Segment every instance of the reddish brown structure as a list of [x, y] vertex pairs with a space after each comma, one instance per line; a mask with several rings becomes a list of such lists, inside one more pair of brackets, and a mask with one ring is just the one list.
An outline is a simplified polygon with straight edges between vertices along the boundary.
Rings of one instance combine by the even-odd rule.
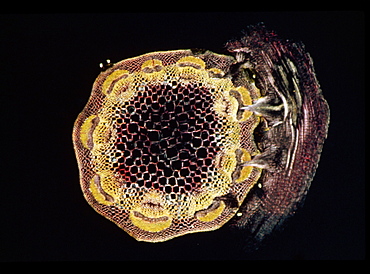
[[249, 33], [239, 41], [230, 42], [227, 47], [233, 56], [220, 55], [207, 51], [182, 50], [150, 53], [113, 64], [99, 75], [94, 84], [92, 94], [85, 108], [76, 121], [73, 134], [74, 145], [80, 170], [80, 182], [85, 198], [96, 211], [115, 223], [138, 240], [154, 242], [164, 241], [184, 234], [217, 229], [233, 218], [233, 224], [239, 227], [248, 228], [257, 239], [261, 239], [286, 217], [293, 213], [306, 194], [315, 171], [327, 130], [329, 115], [329, 109], [321, 94], [313, 69], [312, 61], [300, 43], [283, 42], [274, 33], [266, 31], [261, 25], [250, 29]]

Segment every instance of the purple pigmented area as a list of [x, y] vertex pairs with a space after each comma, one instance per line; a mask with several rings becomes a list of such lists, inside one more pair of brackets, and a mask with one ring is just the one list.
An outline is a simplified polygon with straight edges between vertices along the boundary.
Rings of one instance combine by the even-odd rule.
[[168, 193], [185, 193], [199, 188], [202, 180], [208, 178], [208, 172], [214, 171], [213, 159], [220, 150], [215, 140], [215, 132], [222, 126], [215, 118], [215, 113], [211, 108], [212, 97], [206, 88], [189, 84], [185, 86], [180, 86], [173, 87], [169, 85], [154, 86], [146, 87], [144, 91], [139, 91], [134, 98], [128, 102], [126, 110], [121, 116], [117, 130], [117, 149], [121, 152], [115, 169], [122, 177], [128, 189], [132, 183], [137, 183], [140, 187], [153, 188]]

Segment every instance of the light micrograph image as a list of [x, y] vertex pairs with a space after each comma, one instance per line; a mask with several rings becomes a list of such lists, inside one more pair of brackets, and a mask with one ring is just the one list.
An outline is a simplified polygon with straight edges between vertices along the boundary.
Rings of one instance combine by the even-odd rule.
[[361, 260], [365, 258], [365, 82], [364, 11], [262, 11], [247, 12], [169, 12], [61, 13], [12, 13], [0, 15], [2, 82], [0, 106], [2, 121], [2, 156], [1, 243], [0, 262], [47, 261], [114, 261], [160, 263], [172, 261], [317, 260]]
[[256, 238], [261, 239], [286, 217], [294, 212], [306, 194], [315, 171], [329, 123], [329, 108], [323, 97], [315, 76], [311, 58], [304, 50], [303, 44], [284, 42], [273, 32], [261, 25], [250, 27], [247, 34], [239, 40], [230, 42], [227, 47], [231, 55], [221, 55], [205, 50], [181, 50], [156, 52], [125, 60], [112, 65], [98, 76], [88, 103], [76, 121], [73, 136], [75, 149], [80, 168], [81, 186], [87, 200], [95, 210], [121, 227], [137, 240], [153, 242], [164, 241], [184, 234], [217, 229], [230, 220], [236, 226], [249, 228]]

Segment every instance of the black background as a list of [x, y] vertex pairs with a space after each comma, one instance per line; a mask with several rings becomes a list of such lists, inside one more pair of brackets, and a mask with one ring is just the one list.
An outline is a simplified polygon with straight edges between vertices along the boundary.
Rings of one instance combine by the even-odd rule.
[[[365, 190], [364, 52], [364, 14], [360, 12], [275, 12], [213, 13], [134, 13], [112, 14], [23, 14], [0, 16], [1, 114], [1, 192], [0, 261], [89, 260], [222, 260], [247, 259], [365, 259]], [[314, 60], [316, 72], [324, 94], [331, 108], [331, 122], [321, 161], [304, 206], [287, 224], [283, 231], [277, 233], [258, 250], [251, 253], [243, 252], [243, 236], [224, 227], [214, 232], [190, 234], [162, 243], [151, 244], [136, 241], [115, 225], [99, 215], [84, 200], [79, 184], [78, 171], [72, 144], [72, 129], [74, 121], [88, 100], [93, 82], [99, 73], [99, 63], [108, 58], [115, 62], [149, 52], [161, 50], [203, 48], [223, 54], [223, 44], [231, 39], [240, 37], [245, 26], [262, 21], [282, 37], [303, 41]]]

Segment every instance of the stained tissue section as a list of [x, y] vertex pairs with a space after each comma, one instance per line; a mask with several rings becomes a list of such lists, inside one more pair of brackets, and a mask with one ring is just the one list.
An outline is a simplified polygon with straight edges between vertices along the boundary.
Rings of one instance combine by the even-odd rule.
[[146, 86], [142, 91], [138, 91], [135, 97], [125, 104], [121, 114], [121, 118], [117, 120], [117, 154], [118, 162], [114, 164], [114, 168], [121, 175], [122, 181], [128, 188], [135, 182], [141, 187], [157, 189], [166, 193], [183, 193], [191, 191], [199, 187], [202, 182], [211, 182], [210, 174], [215, 171], [213, 163], [214, 157], [220, 150], [215, 139], [215, 133], [221, 129], [222, 125], [217, 121], [215, 112], [211, 109], [212, 95], [206, 88], [189, 84], [185, 86], [178, 86], [174, 87], [169, 85], [153, 86]]

